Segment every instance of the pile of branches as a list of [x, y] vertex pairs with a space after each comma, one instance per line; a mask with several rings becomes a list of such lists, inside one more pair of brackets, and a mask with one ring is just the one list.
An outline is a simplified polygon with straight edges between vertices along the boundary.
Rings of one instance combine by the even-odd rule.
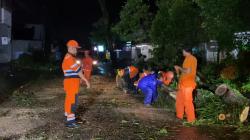
[[249, 107], [248, 105], [249, 101], [236, 90], [234, 89], [226, 89], [226, 93], [222, 94], [225, 91], [220, 91], [222, 86], [226, 86], [224, 85], [220, 85], [214, 93], [210, 91], [202, 89], [198, 89], [197, 91], [197, 95], [194, 101], [196, 109], [196, 114], [198, 119], [197, 123], [208, 124], [227, 124], [234, 125], [240, 123], [238, 122], [243, 122], [247, 119], [248, 115]]

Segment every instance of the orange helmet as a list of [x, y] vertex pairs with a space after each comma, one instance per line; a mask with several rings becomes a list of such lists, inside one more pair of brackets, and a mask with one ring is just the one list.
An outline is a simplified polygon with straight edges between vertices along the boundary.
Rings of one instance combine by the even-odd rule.
[[69, 40], [67, 43], [67, 47], [82, 48], [78, 45], [80, 44], [75, 40]]

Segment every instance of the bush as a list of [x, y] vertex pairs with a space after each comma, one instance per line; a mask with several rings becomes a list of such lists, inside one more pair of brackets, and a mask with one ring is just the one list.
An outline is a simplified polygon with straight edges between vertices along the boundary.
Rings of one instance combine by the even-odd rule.
[[241, 91], [246, 94], [246, 93], [250, 94], [250, 79], [249, 77], [248, 82], [244, 83], [242, 87], [241, 86]]
[[[244, 106], [245, 105], [232, 104], [226, 103], [223, 99], [223, 97], [220, 97], [215, 95], [211, 92], [206, 90], [200, 89], [198, 89], [198, 95], [194, 102], [195, 102], [196, 108], [196, 112], [198, 117], [197, 123], [206, 124], [228, 124], [237, 125], [239, 121], [239, 115], [241, 112]], [[233, 89], [233, 90], [236, 94], [236, 96], [242, 96], [237, 90]]]
[[[15, 68], [24, 69], [32, 70], [45, 71], [55, 71], [59, 69], [59, 65], [53, 64], [55, 63], [50, 63], [48, 62], [46, 63], [42, 61], [42, 57], [38, 62], [38, 58], [33, 58], [35, 57], [27, 54], [24, 54], [20, 56], [20, 58], [14, 61], [13, 61], [12, 65], [13, 64]], [[36, 57], [38, 57], [37, 55]]]

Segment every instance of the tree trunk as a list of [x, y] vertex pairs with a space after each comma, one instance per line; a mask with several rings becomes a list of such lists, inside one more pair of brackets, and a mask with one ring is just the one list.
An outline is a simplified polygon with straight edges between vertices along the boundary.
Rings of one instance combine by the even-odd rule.
[[215, 89], [215, 94], [218, 96], [222, 96], [226, 94], [228, 91], [229, 90], [226, 84], [221, 84], [223, 85], [218, 86], [216, 90]]
[[249, 106], [246, 106], [242, 111], [240, 115], [240, 116], [239, 120], [240, 118], [240, 122], [244, 122], [247, 118], [249, 113]]
[[176, 90], [173, 89], [167, 86], [163, 85], [162, 84], [162, 88], [161, 88], [163, 92], [167, 94], [175, 100], [176, 100]]
[[248, 104], [248, 99], [243, 96], [236, 94], [233, 90], [229, 89], [229, 87], [225, 84], [221, 84], [223, 85], [218, 86], [216, 90], [215, 91], [215, 95], [222, 97], [225, 102], [230, 104], [234, 104], [241, 105]]
[[106, 2], [105, 0], [98, 0], [102, 13], [102, 17], [104, 21], [104, 25], [106, 26], [107, 32], [106, 37], [106, 41], [108, 48], [109, 49], [113, 47], [111, 47], [112, 45], [111, 33], [110, 28], [111, 28], [110, 25], [109, 14], [107, 9]]

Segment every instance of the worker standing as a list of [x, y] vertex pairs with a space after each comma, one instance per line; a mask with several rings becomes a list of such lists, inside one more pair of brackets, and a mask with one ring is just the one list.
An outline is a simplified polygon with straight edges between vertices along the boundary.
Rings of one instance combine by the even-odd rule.
[[67, 117], [66, 126], [72, 128], [76, 127], [76, 118], [75, 114], [77, 105], [78, 95], [80, 84], [80, 79], [81, 79], [86, 82], [87, 86], [87, 88], [90, 88], [90, 84], [89, 83], [84, 76], [81, 71], [81, 67], [78, 63], [77, 65], [76, 59], [75, 57], [77, 53], [77, 49], [80, 48], [80, 47], [77, 41], [73, 40], [69, 40], [67, 43], [67, 46], [68, 52], [65, 56], [62, 65], [62, 69], [64, 73], [64, 89], [66, 93], [65, 102], [65, 106], [64, 104], [65, 110], [65, 116]]
[[93, 67], [93, 60], [91, 56], [90, 57], [90, 53], [87, 49], [85, 52], [84, 50], [84, 57], [82, 61], [82, 63], [83, 67], [82, 65], [84, 75], [87, 80], [89, 81], [91, 80], [91, 76]]
[[176, 97], [176, 114], [177, 118], [182, 119], [183, 119], [184, 111], [185, 111], [187, 117], [187, 121], [190, 122], [191, 122], [195, 121], [195, 114], [193, 102], [193, 98], [192, 93], [196, 86], [195, 78], [196, 76], [197, 63], [197, 59], [191, 54], [192, 50], [191, 48], [185, 48], [187, 49], [183, 49], [183, 55], [185, 58], [184, 62], [182, 67], [178, 66], [175, 66], [175, 71], [176, 69], [177, 74], [181, 73], [179, 80], [178, 87], [178, 91]]

